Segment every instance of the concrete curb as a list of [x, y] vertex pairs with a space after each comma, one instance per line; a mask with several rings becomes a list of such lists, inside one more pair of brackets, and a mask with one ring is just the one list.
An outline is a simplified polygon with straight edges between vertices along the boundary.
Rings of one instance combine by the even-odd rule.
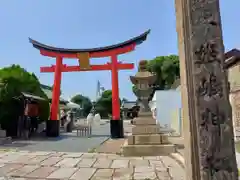
[[183, 168], [185, 168], [185, 161], [183, 156], [179, 153], [171, 153], [169, 156], [175, 160], [175, 162], [176, 160], [178, 164]]

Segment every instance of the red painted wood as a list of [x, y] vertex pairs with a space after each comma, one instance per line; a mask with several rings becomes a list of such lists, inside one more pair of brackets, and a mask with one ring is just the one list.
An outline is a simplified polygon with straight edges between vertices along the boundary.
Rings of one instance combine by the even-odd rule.
[[[90, 65], [91, 69], [80, 69], [80, 67], [78, 66], [71, 66], [63, 65], [61, 68], [61, 72], [68, 72], [85, 71], [94, 71], [111, 70], [112, 68], [112, 67], [110, 63], [102, 65]], [[134, 68], [134, 64], [132, 63], [127, 63], [123, 64], [121, 63], [117, 63], [117, 69], [119, 70], [123, 70], [132, 69]], [[49, 67], [40, 67], [40, 72], [55, 72], [55, 67], [57, 66], [53, 65]]]
[[61, 72], [62, 74], [61, 70], [62, 62], [63, 61], [62, 57], [57, 57], [56, 60], [56, 65], [54, 71], [55, 69], [54, 78], [54, 84], [53, 89], [52, 96], [51, 111], [50, 120], [59, 120], [58, 117], [58, 112], [59, 102], [60, 94], [61, 78]]
[[[92, 58], [109, 57], [115, 55], [124, 54], [132, 51], [135, 50], [136, 45], [135, 43], [128, 46], [123, 47], [125, 48], [117, 48], [112, 50], [96, 52], [89, 52], [89, 57]], [[45, 51], [47, 50], [41, 49], [40, 51], [41, 55], [51, 57], [59, 57], [59, 56], [63, 58], [77, 58], [77, 53], [73, 54], [66, 54], [59, 52]]]
[[119, 95], [118, 78], [118, 69], [117, 65], [118, 67], [117, 55], [113, 55], [112, 57], [111, 55], [111, 65], [112, 69], [111, 67], [112, 79], [112, 119], [115, 120], [120, 120], [120, 108]]

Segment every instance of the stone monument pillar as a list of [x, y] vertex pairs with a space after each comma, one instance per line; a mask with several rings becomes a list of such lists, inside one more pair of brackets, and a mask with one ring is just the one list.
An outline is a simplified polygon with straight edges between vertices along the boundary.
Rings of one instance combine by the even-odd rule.
[[147, 61], [140, 61], [139, 66], [139, 70], [135, 76], [131, 76], [130, 78], [133, 84], [137, 85], [137, 89], [135, 93], [141, 103], [138, 117], [133, 119], [133, 125], [135, 125], [132, 130], [132, 135], [128, 137], [128, 139], [125, 143], [123, 147], [123, 155], [128, 156], [147, 156], [162, 155], [170, 153], [175, 152], [175, 146], [168, 142], [168, 136], [163, 134], [160, 130], [160, 126], [157, 124], [155, 119], [153, 119], [148, 103], [148, 99], [153, 90], [151, 86], [156, 80], [156, 76], [153, 74], [147, 71], [146, 67], [147, 65]]
[[179, 49], [181, 80], [181, 85], [183, 109], [183, 123], [184, 129], [185, 151], [186, 180], [238, 180], [234, 142], [231, 110], [228, 93], [228, 86], [226, 74], [224, 67], [224, 59], [225, 61], [219, 4], [219, 0], [175, 0]]

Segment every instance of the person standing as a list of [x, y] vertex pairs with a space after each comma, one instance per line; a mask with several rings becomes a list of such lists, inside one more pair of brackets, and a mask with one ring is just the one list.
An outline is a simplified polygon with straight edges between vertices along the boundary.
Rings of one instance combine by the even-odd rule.
[[65, 123], [66, 119], [66, 114], [64, 110], [61, 110], [61, 115], [60, 113], [61, 119], [60, 117], [61, 121], [61, 126], [63, 127]]
[[28, 139], [29, 137], [30, 125], [31, 121], [30, 123], [31, 120], [30, 118], [31, 116], [31, 107], [30, 100], [27, 100], [25, 105], [24, 114], [22, 128], [23, 126], [22, 130], [22, 134], [25, 139]]
[[156, 123], [158, 123], [157, 116], [157, 109], [158, 108], [154, 107], [150, 110], [152, 111], [152, 115], [153, 119], [157, 120], [156, 121]]

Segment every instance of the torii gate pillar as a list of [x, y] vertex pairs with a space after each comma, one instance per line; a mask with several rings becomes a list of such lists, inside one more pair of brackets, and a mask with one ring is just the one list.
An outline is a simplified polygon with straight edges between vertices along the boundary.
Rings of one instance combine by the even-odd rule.
[[111, 134], [113, 138], [117, 138], [118, 136], [122, 138], [124, 137], [123, 122], [123, 120], [120, 120], [120, 104], [119, 93], [118, 76], [117, 61], [117, 55], [113, 55], [112, 57], [111, 55], [111, 61], [112, 67], [111, 71], [112, 75], [112, 119], [110, 122], [110, 126]]

